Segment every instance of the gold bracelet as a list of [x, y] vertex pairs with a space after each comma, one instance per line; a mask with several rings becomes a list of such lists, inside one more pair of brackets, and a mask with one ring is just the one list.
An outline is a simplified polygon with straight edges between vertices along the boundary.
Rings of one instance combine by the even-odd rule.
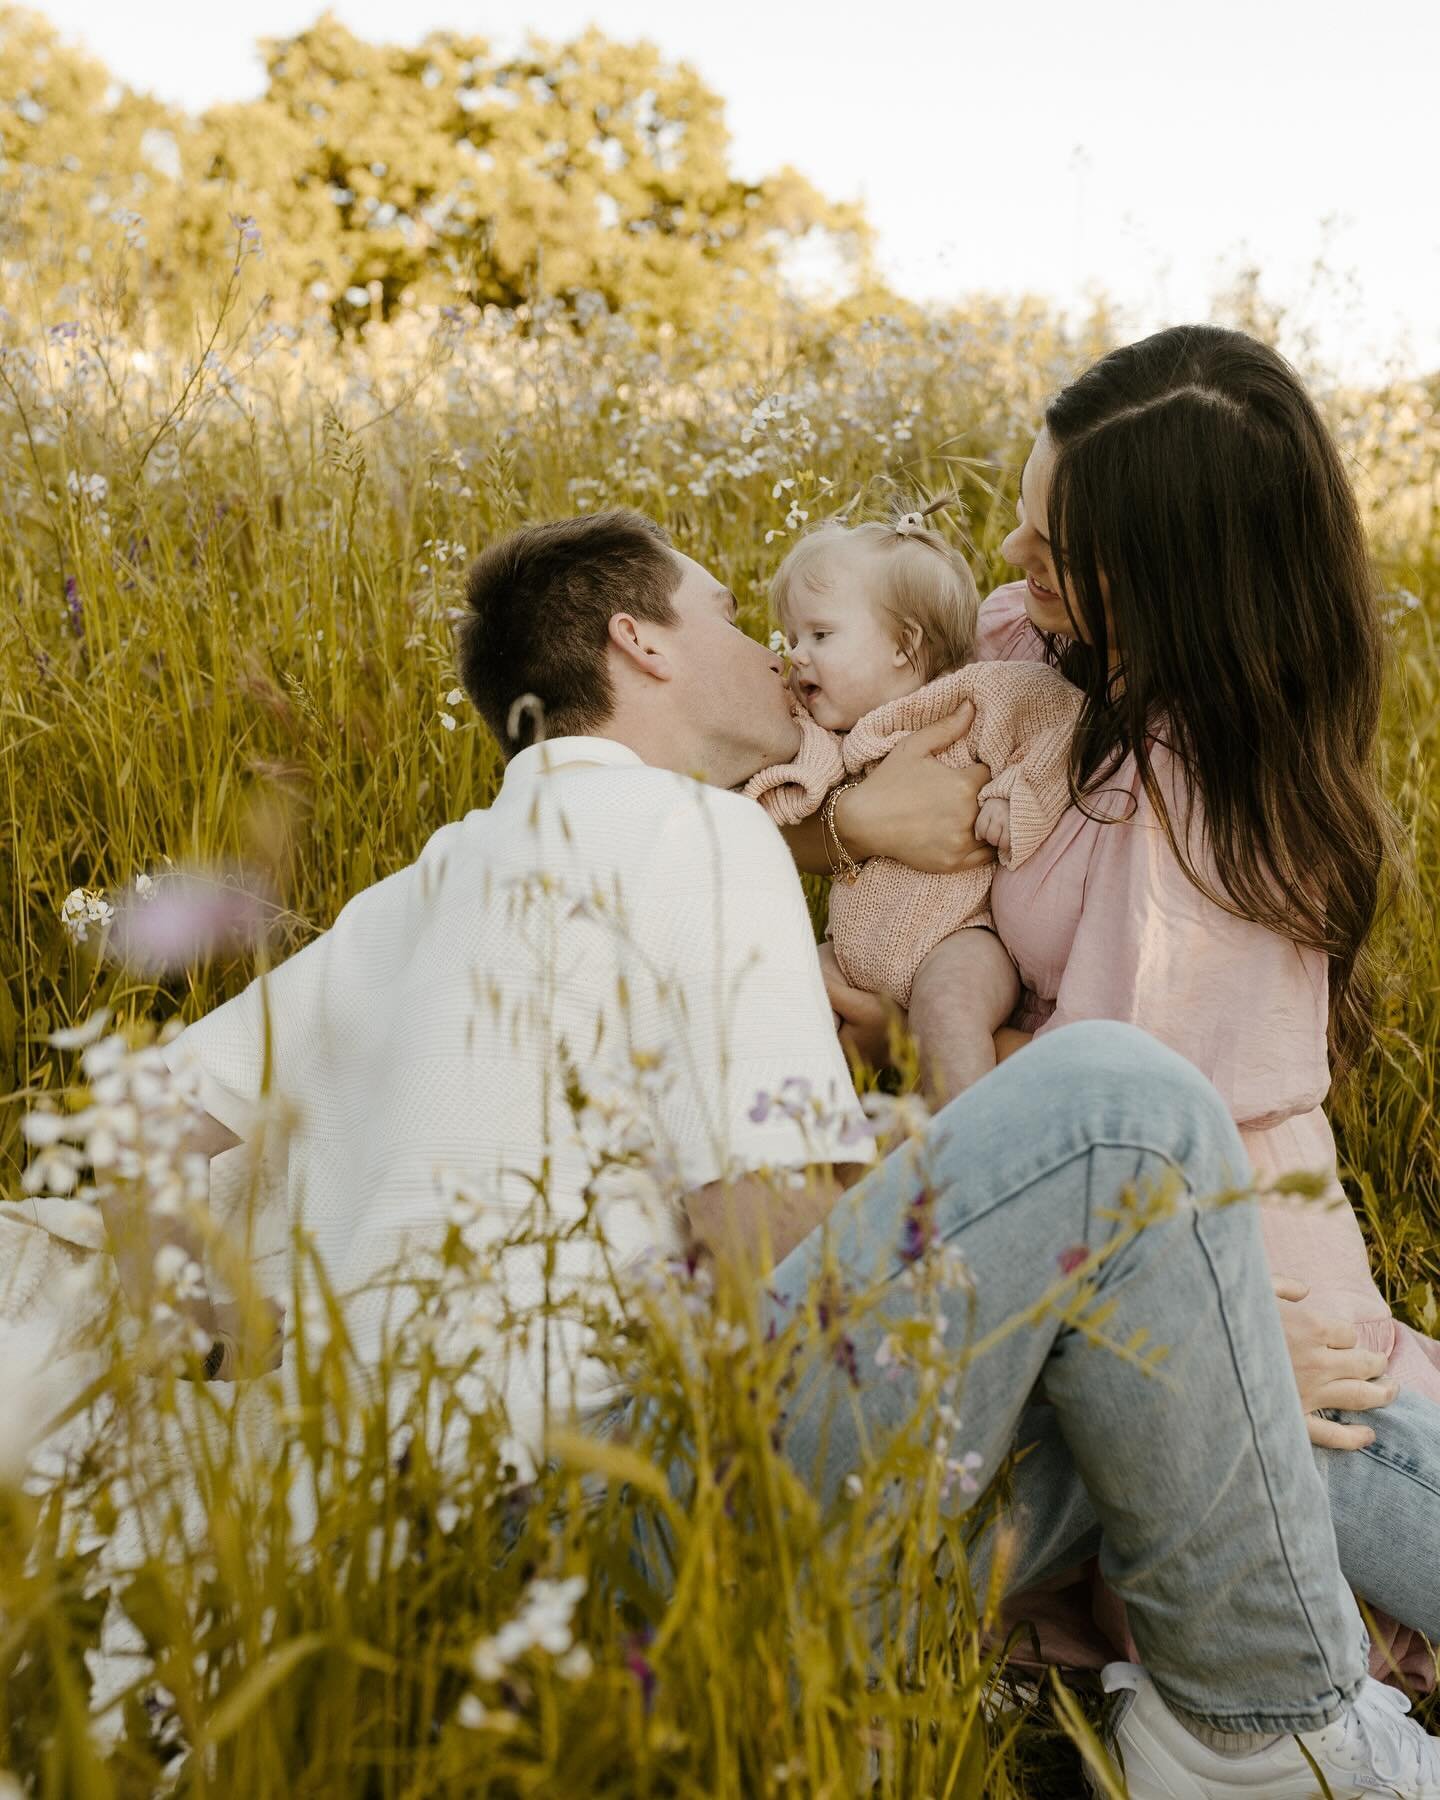
[[[844, 792], [859, 785], [863, 777], [854, 777], [832, 788], [821, 809], [822, 843], [825, 848], [832, 878], [844, 880], [848, 885], [858, 880], [862, 865], [850, 855], [839, 835], [835, 814], [839, 799]], [[830, 847], [833, 842], [833, 855]]]

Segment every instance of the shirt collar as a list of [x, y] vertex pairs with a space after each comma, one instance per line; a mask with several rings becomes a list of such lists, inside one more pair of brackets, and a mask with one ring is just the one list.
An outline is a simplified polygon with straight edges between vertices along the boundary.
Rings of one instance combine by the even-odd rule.
[[597, 764], [615, 767], [645, 766], [642, 758], [629, 747], [613, 739], [590, 735], [575, 735], [552, 738], [525, 748], [509, 761], [502, 783], [502, 793], [508, 793], [530, 785], [541, 775], [568, 765]]

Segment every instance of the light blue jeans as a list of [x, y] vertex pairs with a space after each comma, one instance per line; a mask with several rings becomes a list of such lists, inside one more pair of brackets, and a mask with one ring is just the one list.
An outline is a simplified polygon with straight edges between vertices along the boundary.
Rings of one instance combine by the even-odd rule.
[[1335, 1418], [1371, 1427], [1376, 1440], [1363, 1451], [1316, 1450], [1315, 1457], [1329, 1501], [1344, 1573], [1352, 1588], [1366, 1600], [1440, 1644], [1440, 1407], [1424, 1396], [1402, 1391], [1388, 1407], [1364, 1413], [1335, 1412]]
[[[984, 1335], [1035, 1305], [1060, 1276], [1062, 1253], [1098, 1249], [1126, 1234], [1112, 1211], [1123, 1190], [1180, 1178], [1182, 1197], [1168, 1215], [1127, 1240], [1094, 1273], [1112, 1342], [1141, 1331], [1170, 1350], [1161, 1375], [1147, 1374], [1049, 1311], [995, 1343], [966, 1370], [953, 1454], [974, 1453], [982, 1485], [1027, 1428], [1045, 1414], [1048, 1440], [1015, 1471], [1014, 1505], [1024, 1527], [1011, 1584], [1018, 1589], [1098, 1547], [1104, 1576], [1126, 1602], [1133, 1635], [1154, 1682], [1177, 1711], [1223, 1730], [1274, 1733], [1311, 1729], [1333, 1720], [1363, 1684], [1367, 1637], [1340, 1563], [1327, 1495], [1303, 1423], [1252, 1202], [1202, 1203], [1245, 1182], [1245, 1153], [1217, 1094], [1191, 1066], [1144, 1034], [1122, 1025], [1089, 1022], [1046, 1036], [948, 1106], [933, 1122], [918, 1157], [898, 1152], [842, 1199], [828, 1223], [783, 1261], [770, 1283], [777, 1320], [801, 1304], [829, 1249], [857, 1288], [887, 1282], [894, 1301], [856, 1325], [852, 1339], [862, 1381], [857, 1392], [843, 1368], [820, 1361], [788, 1404], [785, 1452], [827, 1500], [863, 1459], [862, 1442], [883, 1456], [886, 1437], [915, 1413], [914, 1374], [878, 1376], [875, 1355], [890, 1325], [916, 1303], [906, 1275], [921, 1192], [927, 1226], [960, 1253], [973, 1275], [974, 1301], [956, 1287], [944, 1293], [947, 1347]], [[1032, 1406], [1041, 1378], [1048, 1407]], [[973, 1579], [984, 1581], [985, 1546]]]

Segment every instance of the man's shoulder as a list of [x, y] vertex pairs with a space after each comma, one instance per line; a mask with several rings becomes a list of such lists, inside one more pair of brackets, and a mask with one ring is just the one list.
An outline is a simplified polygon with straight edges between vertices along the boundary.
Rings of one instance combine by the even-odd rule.
[[616, 832], [632, 837], [640, 846], [677, 850], [686, 843], [721, 845], [731, 852], [788, 857], [782, 837], [762, 807], [740, 793], [716, 787], [697, 778], [648, 764], [581, 769], [561, 776], [540, 790], [541, 806], [563, 815], [570, 832], [612, 841]]

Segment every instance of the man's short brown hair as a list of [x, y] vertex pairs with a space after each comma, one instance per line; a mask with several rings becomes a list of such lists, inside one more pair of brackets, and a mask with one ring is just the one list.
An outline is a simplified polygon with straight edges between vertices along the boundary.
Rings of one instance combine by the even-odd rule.
[[[459, 630], [459, 672], [471, 699], [496, 736], [507, 758], [541, 737], [591, 733], [610, 719], [615, 702], [606, 659], [609, 620], [622, 611], [651, 623], [669, 625], [679, 620], [671, 600], [683, 573], [663, 528], [637, 511], [616, 510], [527, 526], [488, 547], [469, 569], [466, 584], [467, 615]], [[510, 733], [511, 713], [525, 696], [534, 696], [540, 707], [522, 709]]]

